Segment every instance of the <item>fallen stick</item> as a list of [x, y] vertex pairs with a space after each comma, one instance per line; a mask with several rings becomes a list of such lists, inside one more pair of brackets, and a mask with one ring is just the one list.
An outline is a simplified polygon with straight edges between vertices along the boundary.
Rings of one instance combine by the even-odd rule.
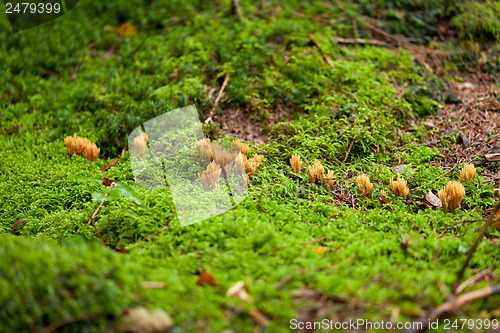
[[332, 39], [337, 42], [343, 44], [365, 44], [381, 46], [385, 46], [386, 47], [391, 45], [383, 41], [371, 39], [366, 39], [360, 38], [352, 39], [339, 37], [333, 36]]
[[500, 285], [493, 286], [469, 292], [459, 296], [452, 300], [444, 303], [437, 307], [432, 311], [430, 313], [428, 317], [420, 321], [421, 325], [414, 325], [419, 326], [418, 328], [405, 331], [407, 333], [417, 333], [426, 331], [428, 329], [429, 323], [435, 321], [443, 315], [447, 313], [451, 313], [468, 303], [478, 300], [486, 298], [493, 295], [500, 294]]
[[316, 40], [312, 34], [309, 34], [308, 36], [309, 38], [316, 46], [320, 51], [324, 59], [331, 67], [335, 67], [331, 59], [326, 54], [323, 50], [321, 44]]
[[229, 80], [230, 74], [228, 73], [227, 72], [223, 82], [220, 90], [214, 102], [214, 105], [211, 111], [210, 112], [209, 116], [205, 121], [205, 123], [209, 123], [213, 122], [212, 117], [215, 110], [221, 98], [225, 88]]
[[492, 266], [488, 268], [483, 270], [479, 272], [461, 284], [455, 289], [455, 294], [459, 294], [463, 291], [470, 286], [474, 285], [476, 282], [488, 275], [492, 274]]

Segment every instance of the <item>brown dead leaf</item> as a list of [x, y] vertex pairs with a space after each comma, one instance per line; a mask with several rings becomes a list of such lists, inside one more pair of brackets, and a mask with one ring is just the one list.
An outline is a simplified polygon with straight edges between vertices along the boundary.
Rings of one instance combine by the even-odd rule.
[[16, 221], [13, 225], [11, 232], [11, 235], [19, 225], [23, 222], [27, 220], [26, 218], [21, 218], [17, 220]]
[[386, 196], [382, 195], [381, 194], [380, 199], [384, 204], [389, 204], [389, 201]]
[[115, 181], [111, 180], [110, 179], [105, 177], [104, 179], [103, 177], [103, 181], [102, 184], [107, 187], [110, 187], [114, 182]]
[[440, 199], [430, 191], [429, 192], [425, 198], [427, 202], [433, 206], [434, 207], [442, 207], [442, 203]]
[[243, 281], [239, 281], [236, 283], [227, 290], [226, 295], [228, 297], [238, 298], [244, 301], [250, 301], [251, 299], [250, 295], [246, 289]]
[[128, 254], [129, 253], [128, 250], [127, 250], [123, 247], [119, 250], [118, 251], [118, 252], [124, 254]]
[[218, 285], [218, 283], [217, 283], [212, 275], [205, 271], [202, 271], [199, 275], [197, 280], [196, 285], [201, 286], [208, 284], [213, 287], [217, 287]]

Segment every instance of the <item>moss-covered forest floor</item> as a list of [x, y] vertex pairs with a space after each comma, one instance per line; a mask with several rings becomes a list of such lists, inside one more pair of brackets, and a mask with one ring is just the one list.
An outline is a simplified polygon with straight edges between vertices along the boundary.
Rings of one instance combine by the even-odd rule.
[[[500, 185], [500, 2], [394, 1], [377, 4], [367, 1], [212, 1], [82, 1], [66, 15], [41, 26], [13, 34], [4, 15], [0, 14], [0, 289], [0, 332], [148, 332], [131, 309], [145, 306], [155, 317], [173, 332], [294, 332], [293, 322], [368, 320], [373, 322], [408, 323], [440, 318], [440, 327], [431, 332], [445, 332], [445, 320], [480, 319], [483, 325], [451, 327], [454, 332], [493, 331], [483, 324], [500, 319], [500, 224], [496, 210]], [[233, 209], [203, 222], [181, 227], [169, 190], [147, 190], [135, 184], [126, 137], [134, 128], [154, 117], [193, 103], [197, 107], [205, 135], [213, 141], [228, 141], [238, 138], [249, 146], [248, 156], [264, 155], [263, 161], [250, 182], [246, 199]], [[475, 179], [462, 182], [466, 193], [459, 209], [452, 213], [437, 207], [429, 193], [436, 195], [450, 181], [461, 181], [460, 173], [466, 163], [476, 167]], [[63, 138], [73, 134], [87, 138], [101, 148], [97, 161], [68, 155]], [[309, 182], [308, 167], [318, 160], [333, 176], [333, 187], [326, 189], [326, 181]], [[409, 192], [405, 199], [392, 193], [388, 183], [398, 175], [407, 180]], [[118, 182], [123, 192], [98, 207], [108, 190], [101, 182], [105, 178]], [[368, 196], [361, 196], [356, 180], [364, 172], [374, 186]], [[305, 162], [298, 174], [293, 172], [289, 160], [296, 154]], [[231, 298], [226, 292], [235, 285], [243, 288]], [[300, 332], [327, 332], [321, 329], [296, 329]], [[359, 326], [361, 332], [376, 330]], [[378, 331], [397, 332], [395, 327]]]

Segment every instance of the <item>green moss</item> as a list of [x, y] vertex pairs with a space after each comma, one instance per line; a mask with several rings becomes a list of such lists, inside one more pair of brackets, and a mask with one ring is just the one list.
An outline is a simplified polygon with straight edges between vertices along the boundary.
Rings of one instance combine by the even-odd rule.
[[[230, 2], [115, 1], [111, 3], [83, 2], [63, 18], [20, 34], [0, 33], [0, 70], [0, 154], [0, 234], [8, 235], [17, 219], [27, 219], [1, 241], [0, 281], [10, 288], [0, 288], [0, 295], [13, 306], [0, 311], [2, 318], [14, 319], [12, 329], [36, 329], [68, 316], [84, 316], [90, 310], [107, 316], [67, 325], [66, 330], [111, 331], [122, 310], [136, 303], [165, 309], [174, 319], [176, 332], [219, 332], [230, 327], [242, 332], [255, 330], [250, 311], [255, 306], [271, 320], [269, 332], [289, 332], [289, 321], [311, 303], [298, 301], [291, 295], [303, 288], [322, 289], [325, 295], [356, 297], [371, 303], [361, 315], [374, 320], [391, 316], [376, 304], [385, 303], [403, 309], [400, 320], [408, 320], [446, 300], [441, 287], [451, 287], [482, 222], [459, 224], [463, 219], [480, 219], [494, 202], [493, 184], [480, 177], [467, 187], [463, 206], [454, 214], [428, 209], [393, 195], [387, 185], [396, 172], [388, 165], [406, 164], [401, 176], [408, 180], [411, 198], [420, 198], [443, 187], [449, 179], [459, 179], [458, 168], [448, 174], [438, 166], [439, 153], [424, 145], [428, 132], [422, 126], [406, 132], [408, 118], [435, 113], [444, 92], [443, 81], [421, 67], [406, 50], [367, 46], [344, 47], [329, 36], [350, 37], [354, 27], [344, 11], [330, 2], [268, 1], [261, 3], [241, 2], [245, 25], [231, 12]], [[185, 227], [180, 227], [169, 190], [143, 190], [135, 184], [128, 152], [105, 174], [99, 170], [120, 155], [131, 129], [170, 110], [194, 103], [205, 120], [227, 73], [230, 77], [216, 113], [239, 108], [255, 119], [267, 119], [279, 107], [288, 107], [292, 119], [265, 128], [270, 140], [265, 146], [249, 143], [251, 156], [262, 153], [266, 158], [251, 181], [248, 198], [232, 210], [204, 222]], [[111, 250], [128, 249], [125, 256], [100, 247], [94, 226], [87, 224], [99, 203], [92, 194], [107, 192], [100, 183], [80, 179], [100, 179], [104, 176], [130, 186], [138, 195], [141, 205], [120, 196], [102, 207], [93, 220], [98, 231]], [[473, 269], [494, 268], [491, 282], [479, 281], [475, 289], [498, 283], [498, 230], [492, 228], [471, 261]], [[65, 135], [86, 136], [103, 149], [96, 163], [67, 155], [63, 142]], [[441, 2], [418, 2], [413, 5], [426, 7], [417, 30], [404, 32], [411, 36], [433, 37], [432, 24], [443, 15]], [[335, 186], [329, 191], [320, 184], [309, 184], [306, 167], [318, 160], [335, 175]], [[251, 305], [225, 296], [226, 289], [242, 279], [253, 297]], [[498, 303], [489, 300], [464, 308], [464, 317], [488, 316]], [[106, 26], [118, 26], [127, 20], [140, 30], [137, 38], [121, 38]], [[368, 174], [374, 185], [371, 196], [361, 199], [354, 178], [361, 173]], [[196, 286], [197, 274], [202, 268], [214, 276], [220, 287]], [[348, 16], [358, 19], [360, 36], [369, 38], [355, 4], [344, 3]], [[306, 161], [299, 175], [292, 175], [288, 160], [297, 153]], [[144, 280], [166, 282], [165, 289], [138, 290], [137, 283]], [[227, 304], [243, 310], [232, 322], [226, 318]], [[188, 158], [173, 166], [180, 173], [193, 171]], [[389, 204], [384, 204], [377, 198], [382, 189], [388, 193]], [[290, 274], [295, 276], [279, 291], [275, 286]], [[321, 255], [313, 251], [317, 245], [333, 248]], [[393, 3], [391, 13], [396, 19], [401, 8]], [[308, 36], [321, 43], [321, 51]], [[451, 140], [444, 138], [441, 143], [445, 147]], [[30, 301], [26, 304], [20, 301], [21, 295]], [[374, 15], [384, 8], [380, 2]], [[338, 265], [338, 270], [321, 269]], [[42, 235], [50, 245], [41, 244]], [[7, 26], [2, 16], [0, 26]]]
[[100, 246], [97, 241], [87, 242], [75, 239], [66, 241], [59, 245], [54, 244], [48, 245], [12, 236], [1, 236], [0, 254], [2, 258], [0, 265], [0, 300], [2, 304], [0, 314], [3, 330], [12, 331], [39, 330], [59, 320], [73, 318], [61, 328], [63, 332], [82, 331], [96, 332], [112, 329], [115, 325], [115, 320], [121, 317], [122, 311], [137, 301], [132, 292], [138, 286], [133, 273], [133, 267], [111, 251]]
[[500, 40], [500, 2], [465, 2], [460, 8], [460, 13], [451, 20], [452, 27], [457, 30], [459, 38], [464, 39], [477, 40], [496, 41]]

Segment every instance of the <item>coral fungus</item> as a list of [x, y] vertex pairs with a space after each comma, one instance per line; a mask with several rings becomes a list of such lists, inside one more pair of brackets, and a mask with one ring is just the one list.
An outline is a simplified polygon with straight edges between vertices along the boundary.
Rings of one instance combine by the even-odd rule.
[[365, 196], [369, 194], [373, 187], [373, 184], [371, 184], [369, 177], [364, 174], [362, 174], [356, 178], [356, 182], [357, 182], [360, 193], [363, 196]]
[[399, 174], [398, 175], [397, 179], [395, 182], [392, 178], [390, 181], [390, 188], [394, 193], [395, 195], [400, 196], [404, 198], [409, 194], [409, 190], [407, 186], [407, 182], [405, 179], [401, 178]]
[[438, 196], [442, 203], [443, 210], [446, 212], [449, 208], [453, 213], [459, 207], [465, 195], [465, 188], [461, 183], [457, 182], [450, 181], [443, 190], [438, 191]]
[[246, 156], [248, 154], [249, 150], [248, 146], [242, 143], [241, 143], [239, 139], [235, 139], [232, 144], [233, 150], [238, 151], [239, 151], [244, 155]]
[[210, 160], [212, 163], [212, 155], [210, 143], [210, 139], [203, 139], [197, 142], [197, 146], [200, 158], [200, 159], [205, 160]]
[[100, 149], [94, 144], [86, 138], [78, 137], [76, 135], [72, 136], [74, 137], [68, 136], [64, 139], [65, 146], [66, 144], [67, 151], [70, 156], [75, 154], [83, 156], [90, 161], [95, 161], [99, 155]]
[[325, 185], [326, 188], [329, 189], [333, 186], [334, 182], [333, 176], [333, 171], [330, 170], [327, 174], [324, 179]]
[[474, 179], [476, 172], [476, 170], [473, 164], [465, 164], [463, 168], [460, 173], [460, 178], [463, 183], [464, 179], [465, 181], [469, 181]]
[[290, 160], [290, 163], [292, 167], [294, 173], [299, 173], [303, 162], [300, 157], [301, 156], [295, 155], [294, 154]]
[[211, 188], [215, 189], [220, 187], [219, 184], [220, 176], [222, 169], [215, 162], [211, 162], [207, 167], [207, 168], [202, 174], [198, 176], [202, 182], [205, 188], [205, 189], [209, 190], [211, 186]]
[[309, 171], [309, 179], [311, 183], [314, 183], [319, 180], [323, 179], [324, 173], [324, 168], [319, 161], [316, 161], [313, 165], [308, 167]]

